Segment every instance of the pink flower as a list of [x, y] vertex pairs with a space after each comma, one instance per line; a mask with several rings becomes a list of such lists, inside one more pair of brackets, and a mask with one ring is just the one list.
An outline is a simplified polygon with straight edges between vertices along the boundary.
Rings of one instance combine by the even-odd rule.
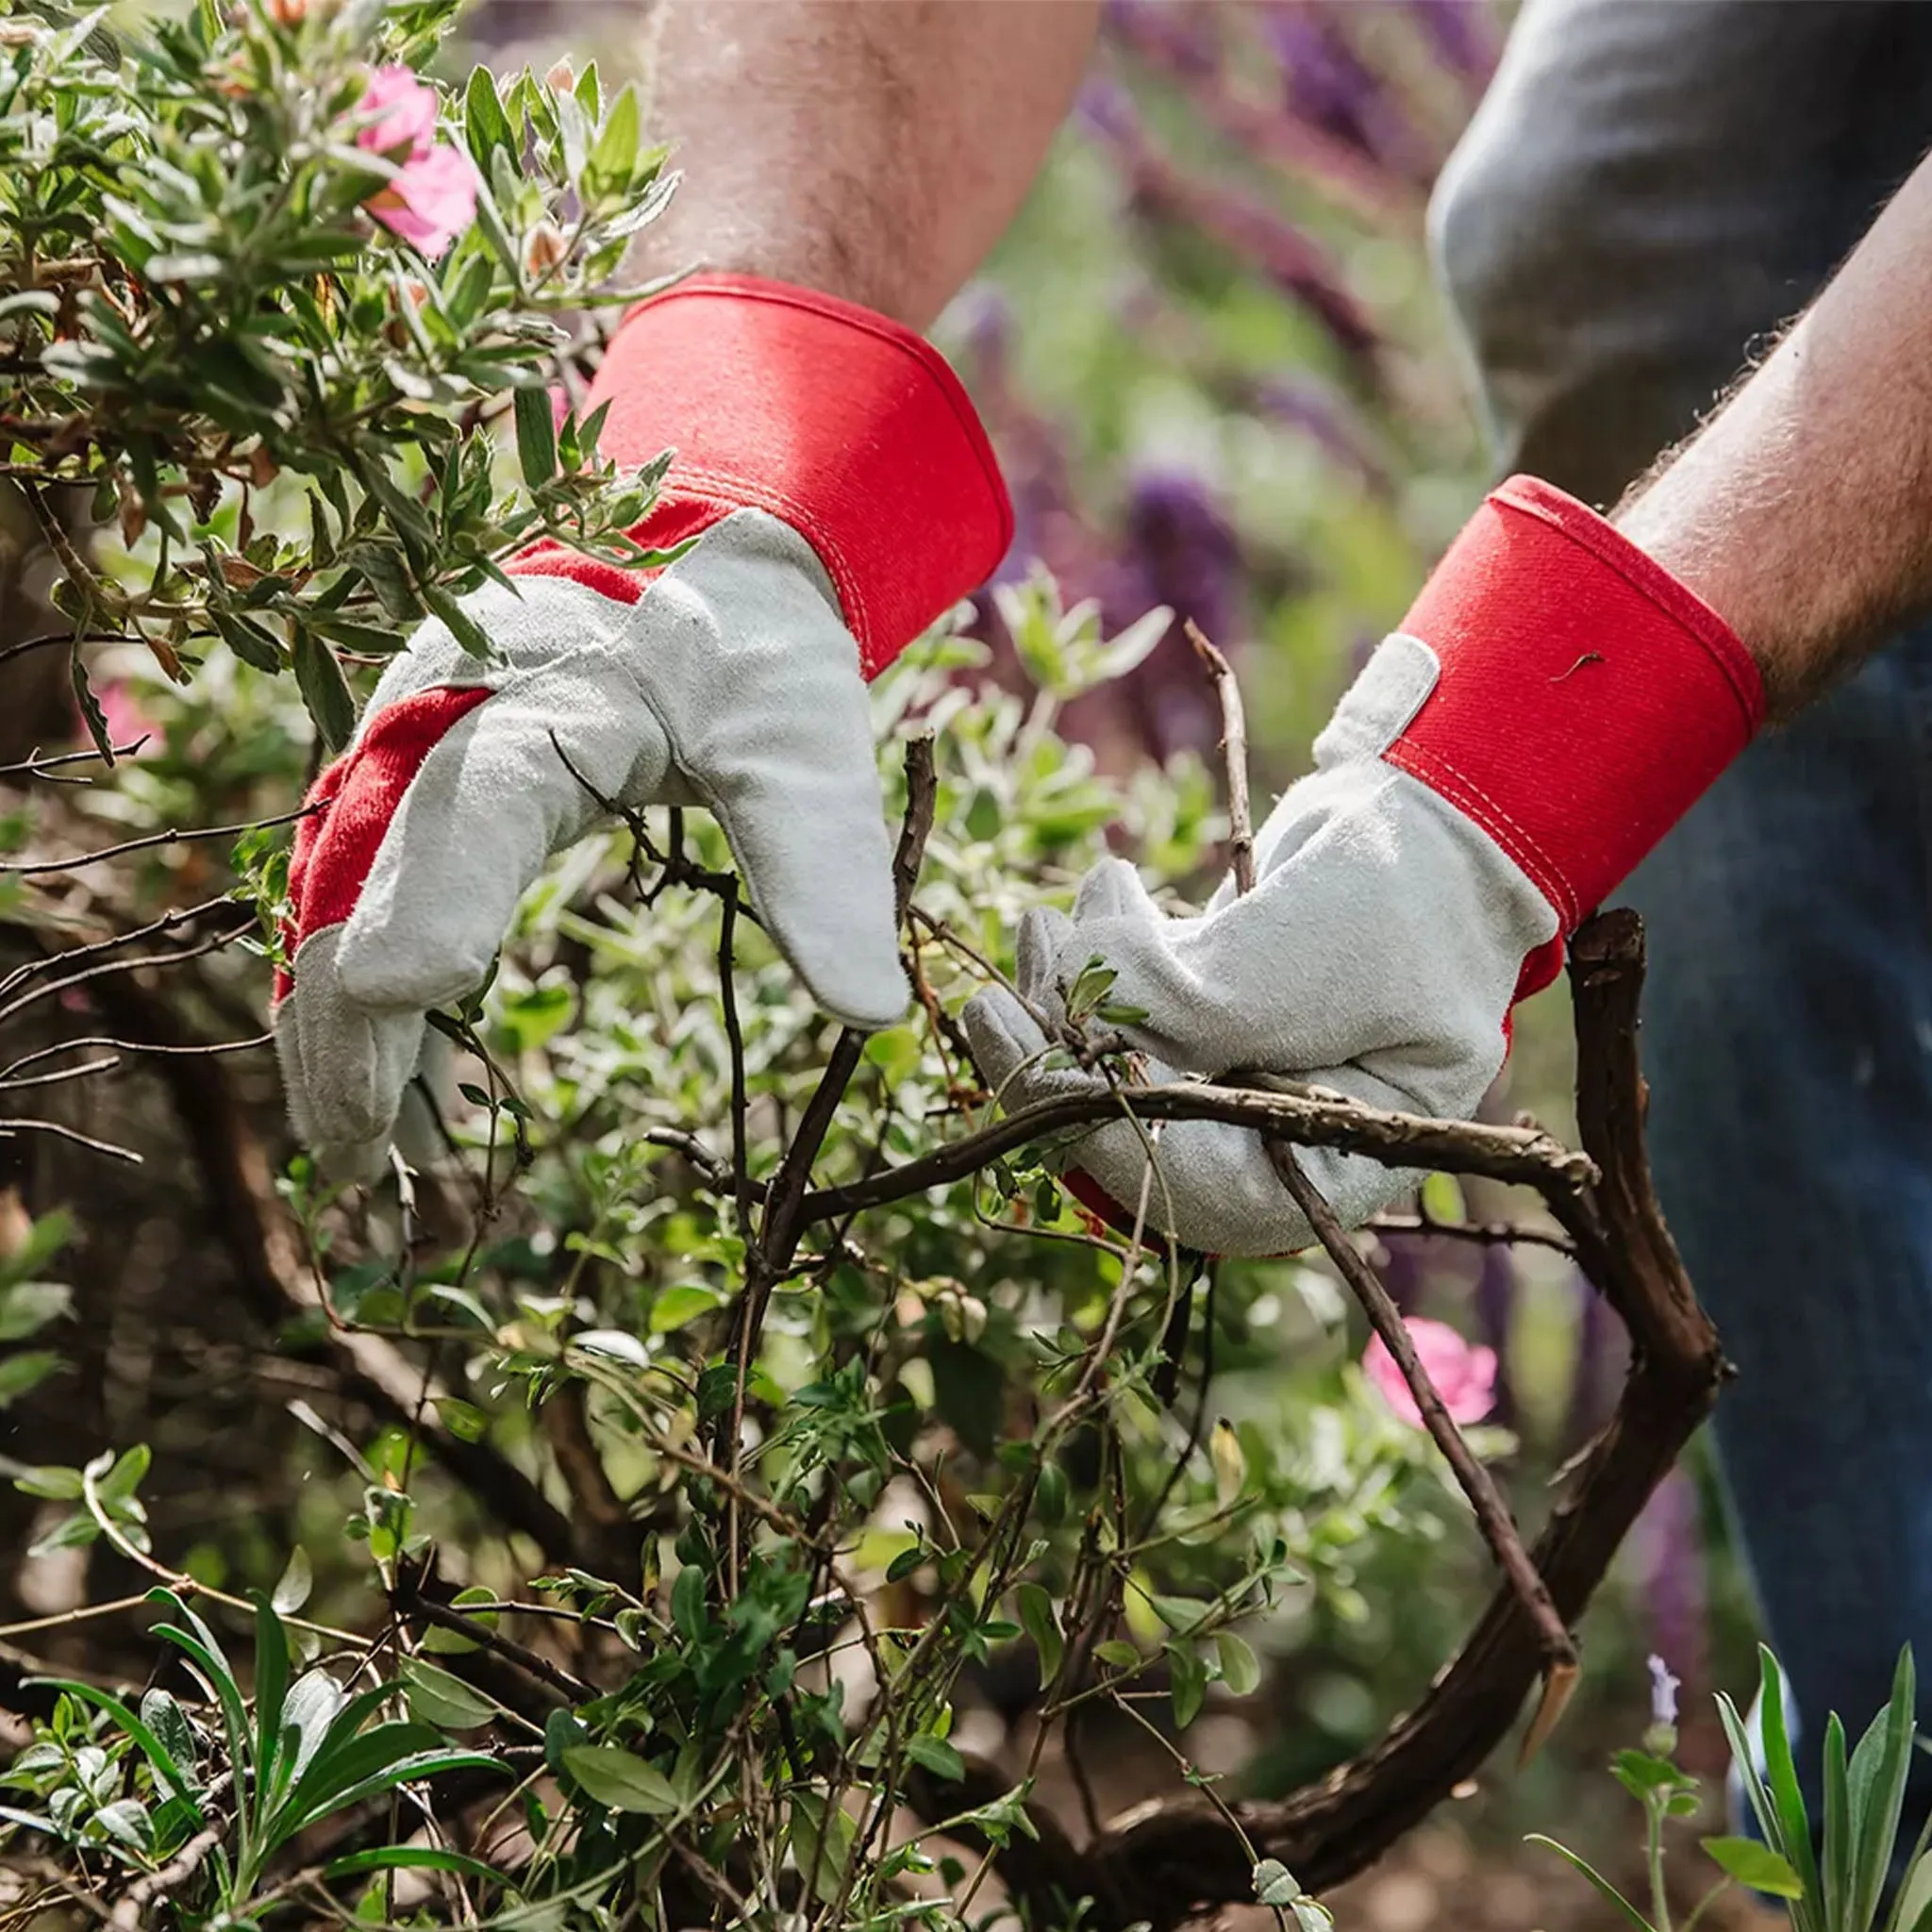
[[[117, 678], [106, 682], [96, 690], [95, 695], [106, 723], [108, 741], [119, 751], [158, 736], [159, 728], [142, 706], [138, 691], [125, 679]], [[92, 742], [84, 724], [79, 734], [82, 743]]]
[[[356, 109], [361, 125], [357, 136], [358, 146], [409, 163], [426, 159], [434, 142], [439, 105], [434, 89], [421, 81], [409, 68], [393, 64], [374, 70]], [[396, 154], [407, 144], [408, 155]]]
[[[1447, 1324], [1422, 1318], [1405, 1319], [1405, 1326], [1423, 1364], [1453, 1420], [1461, 1424], [1480, 1422], [1491, 1411], [1495, 1399], [1496, 1357], [1490, 1347], [1471, 1344]], [[1423, 1425], [1423, 1417], [1399, 1366], [1379, 1336], [1373, 1339], [1361, 1360], [1368, 1379], [1399, 1418], [1416, 1426]]]
[[431, 258], [439, 257], [474, 220], [477, 185], [471, 158], [454, 147], [435, 141], [439, 97], [407, 67], [392, 65], [375, 70], [358, 106], [358, 145], [397, 161], [400, 174], [364, 204], [379, 222]]

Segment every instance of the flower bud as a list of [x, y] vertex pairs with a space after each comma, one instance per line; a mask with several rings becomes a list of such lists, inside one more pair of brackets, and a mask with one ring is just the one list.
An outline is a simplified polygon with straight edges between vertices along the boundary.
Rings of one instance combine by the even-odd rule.
[[574, 92], [575, 84], [574, 70], [568, 59], [559, 59], [545, 75], [545, 85], [556, 93], [568, 93]]
[[525, 264], [527, 275], [540, 277], [547, 275], [562, 262], [568, 250], [561, 231], [548, 220], [542, 220], [531, 230], [525, 242]]

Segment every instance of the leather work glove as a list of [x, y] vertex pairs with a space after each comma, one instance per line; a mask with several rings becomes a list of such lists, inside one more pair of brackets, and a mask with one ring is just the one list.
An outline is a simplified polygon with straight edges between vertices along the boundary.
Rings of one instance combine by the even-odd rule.
[[890, 1024], [907, 1001], [865, 681], [995, 566], [1011, 536], [1011, 514], [986, 437], [952, 372], [919, 337], [866, 310], [786, 285], [722, 275], [686, 282], [635, 310], [601, 366], [588, 407], [611, 403], [600, 447], [631, 463], [676, 448], [660, 501], [632, 536], [657, 548], [700, 538], [678, 561], [649, 577], [546, 545], [511, 564], [517, 592], [491, 586], [465, 601], [498, 659], [469, 657], [441, 622], [426, 623], [382, 677], [348, 750], [319, 776], [291, 859], [291, 971], [277, 986], [274, 1025], [294, 1126], [308, 1145], [381, 1153], [425, 1041], [425, 1010], [458, 997], [481, 981], [523, 895], [552, 855], [605, 823], [608, 805], [702, 804], [723, 825], [759, 918], [824, 1009], [859, 1027]]
[[[1557, 976], [1566, 937], [1644, 857], [1751, 738], [1764, 708], [1757, 664], [1723, 620], [1596, 514], [1545, 483], [1520, 476], [1495, 491], [1449, 551], [1397, 632], [1375, 652], [1315, 744], [1315, 770], [1285, 793], [1257, 837], [1257, 886], [1242, 898], [1225, 882], [1200, 917], [1166, 917], [1124, 861], [1104, 861], [1081, 885], [1072, 915], [1030, 913], [1018, 938], [1018, 990], [1054, 1024], [1064, 1024], [1068, 990], [1094, 957], [1117, 974], [1108, 1000], [1146, 1016], [1118, 1029], [1153, 1060], [1148, 1078], [1283, 1075], [1382, 1107], [1454, 1119], [1472, 1115], [1506, 1058], [1509, 1008]], [[1085, 1136], [1071, 1157], [1129, 1221], [1146, 1185], [1147, 1224], [1210, 1253], [1291, 1253], [1313, 1239], [1254, 1132], [1227, 1124], [1173, 1122], [1157, 1130], [1155, 1178], [1136, 1124], [1124, 1120]], [[1043, 1064], [1046, 1037], [1024, 1005], [997, 988], [975, 996], [964, 1017], [982, 1071], [1008, 1108], [1092, 1087], [1094, 1074]], [[1297, 1159], [1347, 1224], [1358, 1224], [1413, 1185], [1416, 1176], [1333, 1150], [1302, 1149]]]

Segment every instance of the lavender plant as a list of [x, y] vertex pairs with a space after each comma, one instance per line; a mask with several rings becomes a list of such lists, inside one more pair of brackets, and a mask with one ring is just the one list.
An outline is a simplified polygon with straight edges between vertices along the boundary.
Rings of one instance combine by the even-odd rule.
[[1700, 1847], [1721, 1874], [1681, 1921], [1673, 1917], [1668, 1882], [1668, 1822], [1696, 1817], [1704, 1808], [1697, 1780], [1676, 1765], [1676, 1682], [1660, 1657], [1652, 1657], [1653, 1715], [1640, 1748], [1619, 1752], [1610, 1767], [1618, 1782], [1643, 1808], [1649, 1896], [1647, 1915], [1578, 1855], [1541, 1833], [1529, 1839], [1564, 1857], [1629, 1924], [1644, 1932], [1691, 1932], [1720, 1897], [1739, 1886], [1783, 1905], [1794, 1932], [1925, 1932], [1932, 1924], [1931, 1822], [1901, 1860], [1899, 1840], [1907, 1782], [1916, 1742], [1915, 1664], [1908, 1645], [1900, 1655], [1890, 1697], [1848, 1757], [1846, 1730], [1836, 1711], [1825, 1724], [1822, 1820], [1807, 1816], [1786, 1717], [1784, 1675], [1770, 1650], [1760, 1649], [1760, 1690], [1751, 1722], [1722, 1693], [1716, 1703], [1757, 1836], [1706, 1836]]

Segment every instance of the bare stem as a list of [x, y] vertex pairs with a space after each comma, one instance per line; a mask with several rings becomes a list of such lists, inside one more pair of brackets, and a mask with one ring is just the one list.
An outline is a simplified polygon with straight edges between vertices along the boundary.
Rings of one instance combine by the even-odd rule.
[[1214, 686], [1222, 710], [1223, 724], [1222, 744], [1227, 782], [1230, 861], [1238, 894], [1250, 892], [1256, 882], [1255, 847], [1247, 764], [1247, 746], [1244, 709], [1238, 679], [1229, 660], [1205, 635], [1191, 619], [1184, 621], [1184, 631]]

